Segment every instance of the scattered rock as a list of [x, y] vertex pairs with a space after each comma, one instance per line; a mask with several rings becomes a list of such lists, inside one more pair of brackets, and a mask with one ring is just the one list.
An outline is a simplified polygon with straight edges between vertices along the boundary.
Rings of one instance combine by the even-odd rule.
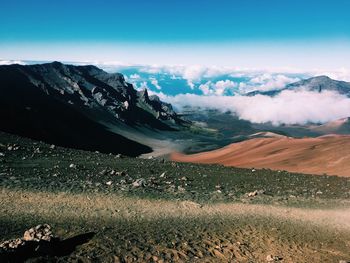
[[266, 261], [269, 262], [274, 262], [279, 261], [282, 259], [280, 257], [271, 255], [269, 255], [266, 257]]
[[19, 238], [16, 239], [5, 241], [4, 242], [0, 244], [0, 248], [6, 251], [9, 250], [17, 249], [18, 248], [24, 245], [25, 243], [25, 241]]
[[69, 168], [76, 169], [78, 167], [76, 165], [72, 163], [72, 164], [69, 165]]
[[163, 172], [160, 176], [160, 178], [164, 178], [166, 173], [167, 172]]
[[247, 193], [248, 198], [249, 197], [253, 197], [257, 195], [258, 195], [258, 193], [256, 189], [255, 191]]
[[47, 224], [43, 224], [45, 225], [39, 225], [28, 230], [24, 232], [23, 240], [26, 241], [41, 241], [39, 240], [51, 241], [51, 240], [53, 237], [51, 230], [51, 226]]
[[98, 174], [102, 175], [106, 175], [107, 174], [107, 170], [105, 169], [103, 170]]
[[56, 146], [52, 144], [50, 147], [50, 149], [53, 149], [51, 150], [55, 149]]
[[146, 185], [146, 180], [142, 178], [135, 180], [132, 184], [133, 187], [145, 187]]
[[34, 152], [34, 153], [38, 153], [38, 154], [42, 153], [39, 147], [35, 149]]
[[0, 157], [4, 157], [6, 155], [4, 153], [0, 152]]
[[112, 181], [108, 181], [107, 183], [106, 181], [106, 185], [110, 186], [111, 184], [112, 186]]
[[11, 240], [5, 241], [4, 242], [0, 244], [0, 248], [4, 251], [12, 251], [20, 248], [25, 246], [30, 243], [37, 242], [37, 246], [35, 247], [35, 251], [39, 251], [37, 250], [40, 249], [40, 245], [42, 246], [43, 242], [49, 243], [50, 242], [54, 240], [58, 240], [53, 235], [51, 231], [51, 226], [47, 224], [43, 224], [29, 229], [24, 232], [23, 238], [19, 238]]
[[182, 186], [177, 186], [178, 191], [181, 192], [185, 192], [185, 188], [181, 187]]
[[247, 197], [254, 197], [261, 194], [263, 194], [266, 192], [263, 190], [255, 190], [255, 191], [247, 193], [247, 195], [246, 193]]
[[123, 172], [115, 172], [114, 175], [119, 176], [127, 176], [127, 172], [125, 171], [121, 171]]

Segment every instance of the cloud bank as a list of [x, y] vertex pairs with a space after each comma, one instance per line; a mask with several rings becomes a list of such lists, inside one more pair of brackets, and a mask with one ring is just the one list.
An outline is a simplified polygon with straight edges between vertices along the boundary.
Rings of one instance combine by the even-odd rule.
[[212, 95], [206, 96], [202, 96], [191, 94], [182, 94], [175, 96], [167, 96], [161, 93], [157, 94], [164, 100], [173, 104], [179, 110], [186, 106], [199, 107], [203, 108], [216, 109], [222, 111], [230, 111], [242, 119], [257, 123], [266, 123], [270, 122], [275, 125], [290, 124], [324, 123], [333, 120], [350, 116], [350, 98], [341, 95], [335, 92], [326, 91], [321, 93], [306, 91], [293, 91], [287, 90], [274, 97], [259, 95], [250, 97], [246, 96], [218, 96]]

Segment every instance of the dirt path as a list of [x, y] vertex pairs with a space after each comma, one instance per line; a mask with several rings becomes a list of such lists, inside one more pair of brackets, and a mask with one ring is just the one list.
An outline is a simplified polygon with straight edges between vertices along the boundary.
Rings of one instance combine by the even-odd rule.
[[94, 255], [97, 262], [111, 262], [119, 260], [127, 262], [183, 262], [252, 262], [266, 262], [266, 255], [271, 254], [284, 258], [282, 262], [338, 262], [337, 260], [350, 258], [350, 237], [350, 209], [330, 209], [326, 210], [289, 208], [267, 205], [237, 204], [237, 203], [202, 205], [189, 201], [172, 201], [140, 199], [117, 196], [52, 193], [21, 191], [3, 189], [0, 193], [0, 219], [2, 223], [1, 230], [8, 228], [8, 235], [14, 235], [22, 223], [30, 224], [47, 222], [54, 225], [60, 234], [64, 235], [93, 230], [99, 233], [91, 242], [80, 247], [74, 254], [69, 256], [67, 261]]
[[154, 200], [140, 199], [117, 196], [111, 198], [111, 196], [97, 195], [70, 194], [62, 193], [58, 194], [48, 193], [19, 192], [3, 189], [0, 193], [0, 207], [1, 211], [6, 211], [8, 215], [15, 216], [26, 214], [43, 214], [50, 215], [57, 219], [61, 217], [74, 219], [78, 217], [94, 218], [95, 217], [112, 217], [129, 219], [142, 217], [143, 219], [167, 218], [200, 217], [217, 216], [259, 216], [285, 220], [306, 222], [325, 227], [332, 227], [350, 231], [350, 208], [346, 209], [308, 209], [284, 207], [268, 205], [263, 205], [232, 203], [227, 204], [223, 203], [202, 205], [191, 201], [176, 201]]

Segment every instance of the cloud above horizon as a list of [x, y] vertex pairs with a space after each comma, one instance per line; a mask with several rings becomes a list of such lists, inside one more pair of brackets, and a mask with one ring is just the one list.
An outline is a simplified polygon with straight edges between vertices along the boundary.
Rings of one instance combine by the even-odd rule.
[[341, 95], [335, 92], [325, 91], [321, 93], [308, 91], [297, 91], [285, 90], [275, 97], [271, 97], [262, 95], [248, 96], [218, 96], [212, 95], [206, 96], [202, 96], [191, 94], [182, 94], [174, 96], [167, 96], [161, 93], [156, 94], [162, 99], [170, 103], [175, 107], [180, 110], [187, 106], [211, 109], [216, 109], [223, 112], [230, 111], [241, 119], [247, 120], [256, 123], [271, 123], [275, 125], [291, 124], [323, 123], [350, 116], [350, 98]]
[[[317, 70], [303, 73], [293, 69], [283, 69], [279, 71], [229, 67], [205, 66], [196, 65], [192, 66], [176, 65], [133, 65], [118, 63], [97, 62], [93, 63], [84, 62], [84, 64], [94, 64], [110, 72], [120, 72], [124, 74], [127, 81], [132, 83], [137, 90], [148, 89], [150, 93], [160, 96], [162, 100], [172, 103], [175, 108], [180, 109], [187, 106], [216, 109], [223, 111], [230, 111], [242, 119], [258, 123], [270, 122], [276, 125], [287, 124], [323, 123], [337, 119], [350, 116], [350, 99], [333, 92], [327, 92], [317, 93], [305, 91], [283, 91], [278, 95], [273, 97], [258, 95], [248, 97], [243, 95], [254, 90], [265, 91], [278, 90], [293, 82], [310, 77], [320, 75], [326, 75], [338, 80], [350, 81], [350, 70], [345, 68], [333, 71]], [[23, 64], [34, 64], [34, 62], [26, 61], [0, 60], [0, 65], [4, 65], [16, 63]], [[82, 64], [77, 62], [72, 64]]]

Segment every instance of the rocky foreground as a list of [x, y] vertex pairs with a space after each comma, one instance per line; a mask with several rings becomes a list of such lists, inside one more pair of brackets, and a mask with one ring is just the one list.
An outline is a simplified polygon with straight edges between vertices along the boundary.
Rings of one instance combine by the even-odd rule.
[[[350, 226], [349, 179], [332, 176], [315, 176], [267, 170], [229, 168], [225, 166], [184, 164], [161, 159], [142, 159], [67, 149], [1, 133], [0, 140], [0, 241], [7, 250], [20, 242], [26, 242], [25, 237], [41, 240], [46, 233], [55, 238], [59, 237], [59, 242], [44, 253], [35, 252], [27, 254], [5, 254], [8, 261], [19, 262], [26, 260], [32, 262], [265, 262], [337, 262], [350, 259], [349, 238]], [[38, 225], [44, 231], [40, 238], [30, 228]]]

